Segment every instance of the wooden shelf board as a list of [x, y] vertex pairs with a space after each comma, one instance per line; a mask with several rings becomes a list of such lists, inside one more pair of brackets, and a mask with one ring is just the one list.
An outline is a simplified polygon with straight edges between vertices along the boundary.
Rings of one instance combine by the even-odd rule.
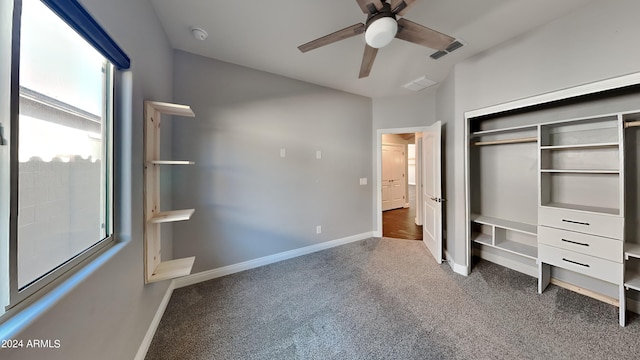
[[626, 243], [624, 244], [625, 258], [627, 259], [631, 257], [636, 258], [640, 258], [640, 244], [634, 243]]
[[540, 171], [543, 173], [564, 173], [587, 174], [619, 174], [620, 172], [619, 170], [615, 170], [593, 169], [579, 169], [581, 170], [575, 169], [541, 169]]
[[599, 214], [620, 215], [619, 209], [608, 208], [582, 205], [552, 202], [550, 203], [542, 204], [541, 207], [547, 207], [564, 209], [580, 211]]
[[192, 161], [172, 160], [154, 160], [147, 162], [154, 165], [191, 165], [196, 163]]
[[150, 219], [149, 218], [149, 223], [160, 223], [182, 221], [189, 220], [195, 210], [193, 209], [183, 209], [185, 210], [180, 210], [166, 211], [158, 213]]
[[522, 131], [533, 130], [537, 130], [537, 125], [526, 125], [522, 126], [509, 127], [498, 129], [488, 130], [484, 130], [478, 131], [471, 133], [471, 137], [475, 137], [505, 133]]
[[542, 150], [562, 150], [583, 149], [587, 149], [610, 148], [617, 148], [620, 144], [616, 142], [609, 142], [605, 143], [590, 143], [586, 144], [566, 145], [547, 145], [539, 147]]
[[171, 279], [188, 275], [190, 274], [196, 257], [189, 257], [187, 258], [178, 259], [166, 261], [161, 262], [156, 268], [153, 273], [148, 280], [149, 283], [154, 282]]
[[190, 107], [186, 105], [168, 103], [155, 101], [146, 101], [146, 104], [150, 106], [157, 111], [164, 114], [174, 115], [188, 117], [195, 117], [194, 113]]
[[520, 232], [532, 235], [537, 235], [537, 226], [535, 225], [513, 221], [509, 220], [486, 216], [475, 214], [471, 214], [471, 221], [481, 224], [494, 226], [502, 228], [509, 230]]

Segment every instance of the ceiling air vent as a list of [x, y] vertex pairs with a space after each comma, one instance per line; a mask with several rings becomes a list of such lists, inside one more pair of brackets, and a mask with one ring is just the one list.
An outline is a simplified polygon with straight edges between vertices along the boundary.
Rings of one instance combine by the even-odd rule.
[[457, 40], [453, 42], [443, 51], [437, 51], [429, 56], [433, 59], [436, 60], [458, 49], [464, 45], [463, 43]]
[[445, 51], [438, 51], [430, 55], [431, 58], [435, 60], [436, 60], [446, 55], [448, 53]]
[[450, 53], [458, 49], [464, 45], [461, 42], [456, 40], [452, 43], [446, 48], [446, 52]]
[[402, 86], [406, 89], [413, 91], [419, 91], [436, 84], [438, 83], [434, 81], [429, 79], [424, 76], [422, 76]]

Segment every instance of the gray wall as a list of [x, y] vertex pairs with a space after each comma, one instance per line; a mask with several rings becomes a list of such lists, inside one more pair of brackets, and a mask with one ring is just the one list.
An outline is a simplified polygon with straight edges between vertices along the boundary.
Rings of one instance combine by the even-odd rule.
[[117, 225], [116, 234], [121, 242], [92, 267], [83, 272], [77, 282], [68, 282], [67, 292], [60, 296], [46, 299], [41, 314], [24, 325], [14, 338], [33, 339], [59, 339], [62, 347], [57, 350], [26, 350], [12, 351], [2, 350], [2, 359], [130, 359], [134, 357], [168, 286], [167, 282], [144, 286], [143, 282], [142, 207], [142, 106], [144, 98], [170, 102], [172, 94], [172, 50], [157, 19], [153, 10], [146, 0], [131, 1], [125, 0], [102, 1], [98, 0], [81, 1], [132, 59], [132, 70], [120, 77], [119, 82], [132, 84], [132, 92], [121, 93], [118, 100], [120, 106], [124, 106], [119, 114], [116, 148], [118, 188], [116, 214]]
[[[176, 51], [174, 57], [174, 93], [176, 102], [192, 105], [196, 119], [173, 120], [173, 141], [174, 159], [195, 159], [196, 166], [173, 167], [174, 207], [196, 209], [191, 221], [174, 224], [174, 257], [197, 256], [193, 272], [204, 271], [328, 241], [371, 231], [371, 100], [366, 98], [183, 52]], [[359, 178], [369, 178], [368, 185], [359, 186]], [[286, 158], [280, 158], [280, 148], [286, 149]], [[322, 225], [322, 234], [316, 234], [316, 225]], [[316, 150], [322, 151], [322, 159], [316, 159]]]
[[464, 157], [461, 152], [464, 147], [464, 112], [523, 98], [640, 71], [640, 49], [631, 45], [636, 42], [640, 27], [636, 17], [640, 10], [640, 2], [633, 0], [618, 0], [614, 1], [594, 1], [589, 5], [542, 27], [471, 58], [457, 65], [451, 75], [455, 86], [454, 113], [456, 126], [454, 130], [456, 153], [452, 163], [456, 177], [453, 191], [455, 195], [455, 248], [463, 251], [455, 251], [455, 262], [462, 266], [465, 262], [466, 248], [464, 234], [464, 183], [460, 175], [464, 174]]

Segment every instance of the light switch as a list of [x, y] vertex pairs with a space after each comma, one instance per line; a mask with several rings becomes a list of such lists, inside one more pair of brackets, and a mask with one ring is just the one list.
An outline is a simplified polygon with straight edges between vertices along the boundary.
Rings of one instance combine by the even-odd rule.
[[367, 185], [367, 178], [360, 178], [360, 185]]
[[316, 153], [316, 159], [321, 159], [322, 155], [320, 150], [317, 150]]
[[280, 151], [280, 156], [281, 158], [285, 158], [286, 156], [286, 150], [285, 148], [281, 148]]

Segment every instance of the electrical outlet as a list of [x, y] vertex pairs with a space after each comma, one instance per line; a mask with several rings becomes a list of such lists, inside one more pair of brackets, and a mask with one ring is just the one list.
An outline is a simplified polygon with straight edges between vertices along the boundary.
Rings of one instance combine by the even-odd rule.
[[320, 225], [316, 226], [316, 234], [320, 234], [322, 230]]
[[285, 158], [286, 156], [286, 150], [285, 148], [281, 148], [280, 151], [280, 156], [281, 158]]
[[359, 184], [362, 185], [367, 185], [367, 178], [360, 178], [360, 180]]

